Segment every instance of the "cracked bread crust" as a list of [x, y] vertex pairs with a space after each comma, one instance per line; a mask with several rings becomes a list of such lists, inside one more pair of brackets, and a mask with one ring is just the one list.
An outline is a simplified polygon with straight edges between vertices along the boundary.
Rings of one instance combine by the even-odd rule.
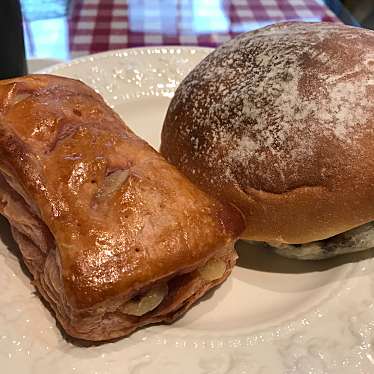
[[374, 133], [374, 32], [338, 24], [287, 22], [269, 26], [252, 32], [245, 33], [219, 47], [203, 60], [181, 83], [169, 107], [162, 132], [161, 153], [190, 179], [206, 191], [238, 207], [246, 216], [247, 226], [241, 237], [251, 240], [285, 243], [305, 243], [324, 239], [374, 220], [374, 160], [373, 155]]

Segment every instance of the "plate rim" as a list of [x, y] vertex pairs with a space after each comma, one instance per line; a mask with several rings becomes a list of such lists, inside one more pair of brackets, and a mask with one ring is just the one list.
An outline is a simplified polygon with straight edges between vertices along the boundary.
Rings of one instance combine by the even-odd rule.
[[61, 62], [45, 68], [40, 69], [35, 72], [36, 74], [40, 73], [45, 74], [52, 74], [56, 70], [66, 68], [89, 61], [104, 59], [112, 57], [129, 56], [135, 56], [141, 54], [145, 55], [146, 50], [150, 54], [155, 54], [156, 50], [160, 51], [165, 50], [169, 52], [164, 54], [171, 54], [170, 51], [179, 50], [186, 52], [192, 53], [192, 51], [198, 51], [198, 53], [202, 53], [209, 54], [216, 49], [211, 47], [193, 46], [186, 46], [170, 45], [164, 46], [160, 45], [154, 46], [143, 46], [128, 48], [114, 49], [109, 51], [105, 51], [78, 57], [73, 59], [69, 61]]

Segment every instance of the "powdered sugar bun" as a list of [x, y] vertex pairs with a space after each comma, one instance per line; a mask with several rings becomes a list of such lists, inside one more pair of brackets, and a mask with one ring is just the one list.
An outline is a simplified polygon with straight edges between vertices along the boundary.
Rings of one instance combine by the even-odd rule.
[[207, 57], [186, 77], [177, 90], [168, 110], [163, 129], [161, 151], [165, 157], [205, 190], [239, 207], [246, 216], [247, 228], [243, 235], [246, 239], [292, 243], [303, 243], [326, 238], [373, 220], [374, 212], [374, 32], [338, 24], [286, 22], [243, 34], [218, 48]]

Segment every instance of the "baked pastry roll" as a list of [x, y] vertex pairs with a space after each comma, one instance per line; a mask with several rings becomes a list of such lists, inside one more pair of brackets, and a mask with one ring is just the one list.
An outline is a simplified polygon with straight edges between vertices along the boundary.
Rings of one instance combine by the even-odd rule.
[[0, 82], [0, 211], [10, 222], [13, 234], [38, 291], [51, 307], [64, 330], [71, 336], [94, 341], [107, 340], [127, 335], [140, 326], [158, 322], [171, 322], [183, 313], [208, 290], [223, 281], [229, 274], [235, 263], [236, 255], [232, 245], [244, 226], [240, 214], [206, 195], [191, 183], [144, 141], [137, 137], [105, 103], [101, 97], [80, 81], [49, 75], [32, 75]]

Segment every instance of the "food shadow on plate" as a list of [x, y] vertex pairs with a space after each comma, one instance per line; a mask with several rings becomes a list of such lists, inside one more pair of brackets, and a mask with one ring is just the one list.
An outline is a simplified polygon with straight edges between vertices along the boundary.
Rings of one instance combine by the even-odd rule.
[[343, 280], [359, 277], [362, 273], [356, 271], [352, 271], [355, 265], [362, 261], [370, 259], [374, 257], [374, 248], [370, 250], [337, 256], [329, 259], [319, 260], [302, 260], [292, 259], [281, 256], [274, 252], [272, 248], [264, 243], [251, 243], [243, 241], [236, 242], [236, 248], [239, 256], [233, 276], [237, 280], [257, 289], [261, 289], [267, 292], [274, 292], [278, 294], [292, 295], [313, 294], [317, 295], [335, 287], [340, 288]]
[[0, 214], [0, 240], [4, 246], [4, 250], [8, 251], [12, 256], [8, 256], [8, 253], [4, 253], [6, 261], [10, 268], [17, 274], [20, 270], [29, 278], [27, 279], [32, 279], [31, 274], [24, 263], [19, 248], [17, 244], [13, 238], [11, 230], [10, 225], [7, 219]]
[[236, 244], [236, 248], [239, 258], [237, 262], [237, 266], [247, 269], [263, 272], [287, 274], [296, 274], [318, 272], [326, 271], [343, 265], [357, 262], [372, 258], [374, 257], [374, 248], [365, 251], [341, 255], [331, 258], [320, 260], [302, 260], [286, 258], [274, 252], [272, 248], [265, 243], [259, 242], [260, 243], [248, 242], [240, 239]]

